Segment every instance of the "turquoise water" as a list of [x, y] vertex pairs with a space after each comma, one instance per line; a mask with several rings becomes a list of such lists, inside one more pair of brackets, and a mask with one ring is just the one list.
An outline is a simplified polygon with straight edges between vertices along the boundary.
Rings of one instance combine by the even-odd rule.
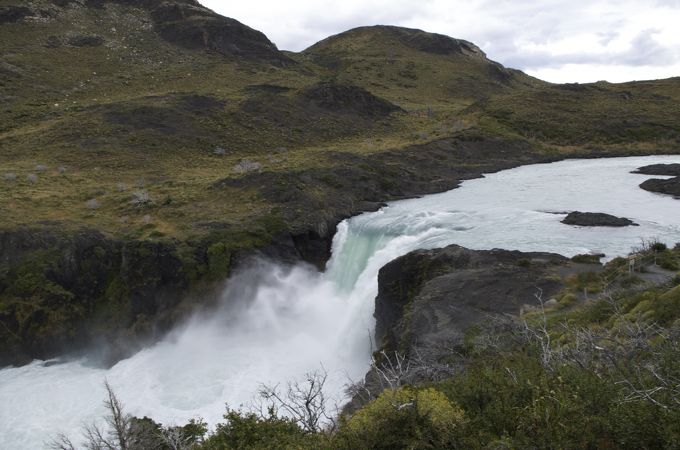
[[[360, 215], [340, 224], [333, 245], [333, 256], [324, 274], [306, 265], [284, 268], [267, 261], [236, 274], [225, 286], [221, 306], [215, 311], [193, 317], [171, 333], [167, 338], [106, 370], [90, 366], [86, 359], [47, 365], [39, 360], [24, 367], [0, 369], [0, 448], [37, 448], [60, 432], [67, 432], [78, 442], [82, 425], [103, 415], [104, 379], [108, 380], [130, 413], [141, 416], [148, 415], [166, 424], [181, 423], [192, 417], [202, 417], [212, 424], [222, 420], [225, 402], [234, 408], [251, 402], [261, 383], [281, 383], [323, 366], [328, 372], [327, 394], [342, 403], [344, 384], [362, 377], [370, 362], [372, 318], [379, 268], [395, 258], [417, 248], [434, 248], [454, 243], [476, 249], [504, 248], [531, 251], [551, 251], [569, 256], [589, 252], [604, 252], [608, 258], [627, 253], [643, 239], [656, 238], [671, 244], [680, 241], [680, 201], [638, 189], [638, 184], [650, 177], [628, 173], [639, 166], [664, 162], [680, 162], [680, 157], [656, 157], [577, 160], [521, 167], [465, 182], [460, 189], [416, 199], [394, 202], [377, 212]], [[559, 222], [571, 210], [603, 212], [633, 219], [640, 227], [612, 228], [570, 227]]]

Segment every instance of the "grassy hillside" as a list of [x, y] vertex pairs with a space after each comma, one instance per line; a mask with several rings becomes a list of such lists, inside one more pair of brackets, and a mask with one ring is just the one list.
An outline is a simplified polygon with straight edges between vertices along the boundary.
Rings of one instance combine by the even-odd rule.
[[[240, 177], [250, 169], [275, 174], [336, 167], [338, 152], [367, 157], [472, 132], [476, 139], [492, 137], [526, 140], [540, 152], [579, 151], [568, 146], [617, 146], [633, 151], [673, 151], [677, 146], [677, 80], [619, 85], [553, 86], [488, 60], [474, 44], [416, 30], [382, 26], [359, 28], [327, 39], [298, 54], [281, 54], [263, 35], [235, 21], [218, 16], [194, 2], [60, 1], [14, 1], [3, 9], [0, 36], [2, 51], [0, 95], [6, 105], [0, 112], [0, 164], [3, 228], [51, 220], [66, 228], [85, 225], [121, 236], [185, 236], [202, 232], [195, 225], [216, 220], [243, 227], [288, 207], [285, 202], [274, 204], [257, 188], [210, 189], [217, 180]], [[363, 87], [367, 94], [356, 95], [337, 86]], [[379, 111], [372, 107], [385, 100], [398, 108]], [[139, 195], [151, 200], [140, 204]]]

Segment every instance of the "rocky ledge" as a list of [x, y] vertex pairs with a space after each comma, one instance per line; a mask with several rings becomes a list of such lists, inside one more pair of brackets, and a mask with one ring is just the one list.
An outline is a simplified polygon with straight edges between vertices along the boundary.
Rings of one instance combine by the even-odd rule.
[[589, 226], [605, 226], [612, 227], [639, 226], [629, 219], [617, 217], [609, 214], [601, 213], [583, 212], [575, 211], [568, 214], [561, 222], [568, 225]]
[[414, 251], [389, 263], [380, 270], [378, 278], [379, 287], [374, 315], [376, 319], [376, 342], [380, 348], [389, 351], [399, 351], [407, 354], [415, 347], [433, 347], [457, 342], [470, 327], [478, 324], [490, 315], [517, 314], [528, 305], [537, 304], [536, 293], [542, 293], [542, 298], [548, 300], [563, 288], [561, 275], [571, 264], [566, 257], [550, 253], [528, 253], [495, 249], [488, 251], [474, 251], [455, 245], [441, 249]]

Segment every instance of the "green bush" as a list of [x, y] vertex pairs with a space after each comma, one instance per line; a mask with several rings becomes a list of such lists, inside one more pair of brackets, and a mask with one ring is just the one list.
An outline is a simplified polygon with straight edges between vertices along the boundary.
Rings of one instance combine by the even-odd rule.
[[200, 449], [207, 450], [261, 450], [284, 449], [310, 449], [319, 448], [323, 445], [323, 435], [306, 433], [291, 419], [283, 418], [271, 414], [267, 417], [261, 417], [257, 414], [228, 410], [224, 417], [226, 422], [218, 425], [215, 432], [206, 439]]
[[420, 449], [463, 448], [460, 443], [465, 426], [465, 415], [462, 409], [448, 400], [444, 394], [432, 388], [418, 389], [404, 386], [396, 391], [386, 390], [377, 398], [360, 410], [346, 422], [334, 440], [334, 447], [341, 449]]

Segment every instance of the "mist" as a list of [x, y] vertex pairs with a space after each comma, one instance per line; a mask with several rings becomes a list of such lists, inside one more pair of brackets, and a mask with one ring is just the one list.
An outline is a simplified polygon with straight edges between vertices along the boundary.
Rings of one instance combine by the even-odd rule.
[[[604, 252], [608, 259], [626, 254], [643, 239], [655, 238], [672, 245], [680, 240], [680, 211], [673, 198], [644, 191], [637, 186], [650, 177], [629, 172], [647, 164], [678, 162], [678, 157], [647, 157], [574, 160], [521, 167], [465, 182], [457, 190], [393, 203], [378, 211], [357, 216], [340, 223], [333, 241], [332, 256], [324, 273], [305, 263], [287, 267], [268, 260], [256, 260], [238, 270], [227, 282], [215, 309], [195, 314], [161, 341], [108, 368], [94, 367], [87, 358], [63, 362], [36, 361], [23, 367], [0, 369], [0, 448], [37, 448], [61, 431], [79, 441], [81, 426], [103, 416], [104, 380], [108, 381], [130, 414], [149, 417], [166, 425], [182, 424], [191, 418], [203, 418], [212, 426], [221, 421], [227, 404], [232, 408], [249, 407], [262, 384], [275, 385], [302, 378], [304, 374], [322, 368], [329, 374], [324, 390], [332, 405], [348, 401], [343, 391], [347, 382], [362, 379], [369, 365], [373, 348], [374, 310], [378, 272], [386, 263], [415, 249], [440, 247], [455, 243], [473, 249], [507, 248], [528, 251], [549, 251], [569, 256], [581, 253]], [[573, 227], [559, 223], [568, 210], [603, 212], [630, 218], [641, 226], [612, 229]]]

